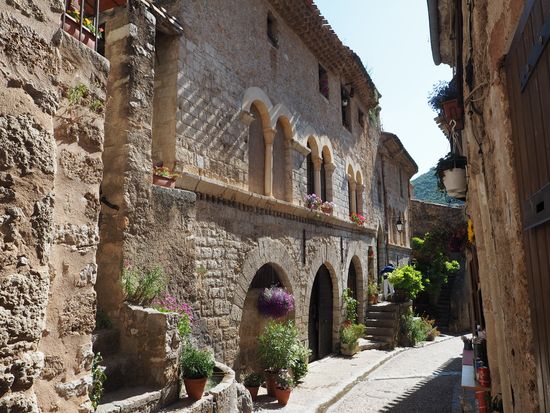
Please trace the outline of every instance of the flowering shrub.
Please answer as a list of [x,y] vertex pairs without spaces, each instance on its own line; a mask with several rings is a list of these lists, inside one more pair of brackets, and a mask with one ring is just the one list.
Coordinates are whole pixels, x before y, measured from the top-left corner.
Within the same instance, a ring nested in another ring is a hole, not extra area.
[[167,293],[162,298],[158,299],[158,298],[153,301],[153,308],[161,312],[173,312],[178,314],[179,318],[177,327],[181,339],[184,340],[191,334],[191,322],[193,321],[193,317],[191,308],[186,302],[179,302],[177,298]]
[[294,309],[294,298],[292,294],[280,287],[273,286],[269,288],[265,288],[263,292],[260,295],[258,301],[258,309],[262,315],[275,318],[284,316]]
[[333,202],[326,201],[322,203],[320,207],[321,211],[326,214],[332,214],[334,207],[335,206]]
[[[82,25],[90,31],[97,39],[101,39],[102,37],[103,28],[98,28],[93,24],[93,20],[84,16]],[[67,11],[67,14],[73,18],[78,22],[80,22],[80,4],[78,0],[72,0],[70,6]]]
[[356,213],[352,213],[350,216],[350,220],[356,224],[360,226],[363,226],[366,220],[366,218],[365,217],[361,215]]
[[321,198],[315,194],[309,194],[305,196],[305,201],[306,207],[312,210],[319,210],[323,202]]
[[154,166],[153,171],[154,175],[170,179],[175,179],[179,177],[180,175],[167,167],[163,166]]

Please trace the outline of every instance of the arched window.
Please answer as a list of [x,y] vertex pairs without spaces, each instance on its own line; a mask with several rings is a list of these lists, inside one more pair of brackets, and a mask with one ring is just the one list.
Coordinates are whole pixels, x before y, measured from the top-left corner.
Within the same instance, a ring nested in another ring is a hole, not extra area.
[[320,175],[320,194],[321,198],[323,201],[327,201],[327,186],[326,171],[325,164],[326,160],[323,154],[321,154]]
[[265,145],[263,131],[263,127],[261,115],[256,105],[252,105],[250,111],[254,119],[250,125],[249,130],[248,152],[249,157],[248,162],[248,173],[249,191],[261,194],[265,194]]
[[[314,174],[314,170],[313,157],[311,151],[307,156],[306,160],[307,176],[307,194],[311,194],[315,193],[314,182],[315,178]],[[310,144],[308,140],[307,147],[308,149],[312,150],[312,149]]]
[[273,171],[272,175],[273,183],[273,196],[278,199],[286,199],[286,141],[283,127],[280,121],[277,121],[276,131],[273,144]]

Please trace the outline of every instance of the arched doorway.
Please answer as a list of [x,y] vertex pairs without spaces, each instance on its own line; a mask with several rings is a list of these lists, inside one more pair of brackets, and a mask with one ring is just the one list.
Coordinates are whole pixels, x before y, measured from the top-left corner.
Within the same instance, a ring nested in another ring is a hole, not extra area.
[[[239,372],[248,369],[256,371],[261,371],[261,366],[258,357],[257,350],[258,344],[257,340],[270,319],[261,315],[257,308],[257,304],[259,296],[264,289],[275,285],[283,287],[289,291],[291,291],[290,287],[283,284],[284,275],[279,267],[271,263],[267,263],[260,268],[256,273],[250,285],[245,299],[239,332],[240,341],[239,348],[239,355],[234,367]],[[287,319],[294,319],[294,311],[287,316]]]
[[347,287],[351,292],[351,296],[355,299],[357,299],[357,294],[358,290],[357,285],[357,272],[354,261],[352,260],[349,265],[347,283]]
[[321,265],[317,273],[313,284],[310,301],[309,310],[308,336],[309,346],[312,352],[311,361],[325,357],[332,352],[333,307],[333,287],[329,271],[325,265]]

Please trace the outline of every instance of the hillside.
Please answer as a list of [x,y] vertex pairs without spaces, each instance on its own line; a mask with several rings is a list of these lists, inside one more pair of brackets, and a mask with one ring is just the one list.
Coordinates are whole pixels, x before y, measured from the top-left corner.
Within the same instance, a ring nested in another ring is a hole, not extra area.
[[437,186],[437,179],[435,175],[435,168],[433,168],[424,174],[419,176],[410,182],[413,186],[413,191],[412,198],[418,200],[439,204],[456,206],[463,205],[465,202],[448,197],[445,193],[440,191]]

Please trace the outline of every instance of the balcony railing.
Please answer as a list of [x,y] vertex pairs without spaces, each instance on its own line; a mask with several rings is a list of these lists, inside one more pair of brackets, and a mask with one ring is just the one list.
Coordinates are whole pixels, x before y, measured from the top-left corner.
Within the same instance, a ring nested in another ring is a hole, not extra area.
[[98,41],[101,37],[101,30],[99,26],[100,0],[65,0],[65,6],[61,21],[61,26],[64,30],[89,47],[97,51]]

